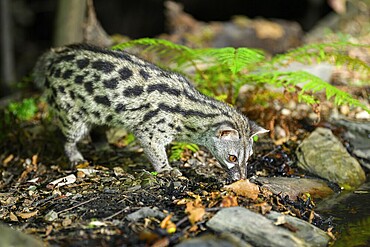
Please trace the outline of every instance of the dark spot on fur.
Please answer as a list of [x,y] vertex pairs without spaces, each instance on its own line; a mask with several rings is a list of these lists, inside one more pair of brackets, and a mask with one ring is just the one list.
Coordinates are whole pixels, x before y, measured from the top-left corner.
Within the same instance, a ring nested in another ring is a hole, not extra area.
[[92,63],[92,68],[93,68],[97,70],[105,73],[109,73],[113,71],[115,69],[115,65],[111,62],[102,60],[97,60],[93,62]]
[[175,128],[177,132],[181,132],[182,131],[181,127],[178,126]]
[[159,113],[160,109],[155,109],[157,110],[150,111],[145,114],[143,118],[143,122],[147,122],[148,121],[152,118],[154,117]]
[[55,61],[55,63],[59,63],[63,61],[69,62],[70,61],[71,61],[75,59],[75,55],[73,54],[68,54],[66,55],[62,55],[58,57]]
[[186,130],[187,129],[189,131],[193,132],[197,132],[197,129],[189,126],[184,125],[186,126],[184,126]]
[[103,96],[99,95],[94,97],[94,101],[98,104],[104,105],[109,107],[111,104],[111,103],[107,96]]
[[55,70],[54,77],[56,78],[60,78],[61,76],[61,69],[59,68]]
[[165,119],[163,118],[159,120],[155,123],[157,124],[160,124],[165,122]]
[[73,73],[73,70],[69,70],[71,69],[67,70],[63,73],[62,78],[65,79],[69,79]]
[[150,103],[146,103],[148,104],[141,105],[135,108],[131,108],[127,110],[133,111],[136,111],[144,109],[146,109],[150,108]]
[[69,93],[70,96],[73,101],[76,97],[74,91],[70,90]]
[[80,59],[76,61],[78,62],[76,62],[79,69],[83,69],[86,68],[89,64],[89,59],[85,58],[86,59]]
[[84,80],[84,77],[80,75],[79,75],[75,77],[74,82],[77,84],[82,84]]
[[113,120],[113,116],[112,115],[108,115],[106,118],[106,122],[108,122],[108,123],[112,121]]
[[99,119],[100,119],[101,115],[99,112],[95,111],[93,112],[92,112],[95,117]]
[[165,93],[179,97],[181,95],[181,91],[177,89],[173,88],[171,88],[168,84],[162,83],[158,83],[160,84],[153,84],[148,86],[147,91],[149,93],[154,92],[152,91],[157,91],[161,93]]
[[143,92],[144,91],[142,86],[133,86],[128,88],[123,91],[123,95],[126,97],[135,97],[140,96]]
[[45,78],[44,84],[45,86],[45,88],[49,88],[50,86],[50,82],[48,78]]
[[77,94],[77,98],[80,99],[84,104],[85,100],[85,97],[81,96],[83,95]]
[[125,67],[121,69],[117,72],[119,73],[122,80],[126,80],[130,78],[132,76],[133,72],[128,68]]
[[111,89],[116,89],[118,85],[118,81],[117,78],[111,78],[113,79],[104,80],[103,83],[106,88]]
[[94,90],[93,83],[89,81],[89,82],[84,83],[85,90],[91,95],[92,93],[93,95]]
[[65,94],[65,87],[61,85],[59,85],[58,88],[59,92],[62,92],[60,93]]
[[115,109],[115,112],[120,113],[126,110],[126,109],[125,105],[124,105],[120,103],[120,104],[117,105]]
[[150,78],[150,74],[146,71],[142,69],[141,68],[139,72],[142,77],[146,80],[148,80]]

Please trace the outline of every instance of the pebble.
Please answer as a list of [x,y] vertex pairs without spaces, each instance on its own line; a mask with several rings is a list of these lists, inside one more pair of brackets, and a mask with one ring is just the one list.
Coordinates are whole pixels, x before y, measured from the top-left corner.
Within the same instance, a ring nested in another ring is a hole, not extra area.
[[368,112],[364,111],[359,111],[361,112],[356,113],[355,118],[358,119],[370,119],[370,114]]

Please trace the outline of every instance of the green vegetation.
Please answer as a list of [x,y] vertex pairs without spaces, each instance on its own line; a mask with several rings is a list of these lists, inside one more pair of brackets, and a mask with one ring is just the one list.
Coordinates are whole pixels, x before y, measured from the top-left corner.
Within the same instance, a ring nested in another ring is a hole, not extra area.
[[195,152],[199,151],[199,147],[195,144],[191,144],[180,142],[174,142],[171,148],[171,153],[169,157],[169,161],[173,161],[180,160],[186,152],[187,151]]
[[31,98],[27,98],[20,102],[14,102],[9,104],[8,107],[8,112],[10,113],[18,119],[22,121],[26,121],[32,119],[36,114],[38,110],[37,105],[35,99]]
[[[370,76],[370,66],[363,61],[359,59],[351,57],[344,52],[345,48],[352,47],[363,47],[370,48],[370,45],[362,45],[345,42],[341,42],[322,44],[314,44],[306,45],[269,59],[266,58],[262,51],[254,49],[244,48],[234,48],[230,47],[222,48],[216,48],[194,49],[172,43],[166,40],[145,38],[131,41],[114,46],[113,49],[118,49],[122,50],[134,46],[143,46],[147,47],[144,51],[155,52],[156,55],[175,63],[175,69],[181,73],[185,73],[185,70],[193,69],[195,72],[191,78],[199,90],[208,95],[216,97],[225,97],[227,102],[232,104],[235,103],[240,87],[246,84],[268,84],[278,87],[282,87],[291,92],[296,92],[300,101],[311,104],[320,102],[317,92],[324,91],[328,100],[332,100],[335,104],[339,105],[346,104],[354,106],[358,106],[370,112],[366,106],[346,92],[341,90],[318,77],[304,71],[282,72],[277,70],[277,68],[287,66],[293,62],[299,62],[305,64],[325,62],[346,68],[358,72],[366,81]],[[186,73],[189,78],[189,73]]]

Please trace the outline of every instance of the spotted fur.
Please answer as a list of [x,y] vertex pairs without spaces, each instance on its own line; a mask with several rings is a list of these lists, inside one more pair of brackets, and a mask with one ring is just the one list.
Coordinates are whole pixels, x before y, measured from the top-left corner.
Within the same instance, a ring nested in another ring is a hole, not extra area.
[[[45,88],[48,102],[55,110],[59,120],[59,125],[66,138],[65,151],[71,162],[76,163],[84,159],[75,144],[89,132],[93,125],[103,125],[123,127],[135,134],[156,171],[171,170],[165,151],[165,146],[174,140],[191,142],[206,146],[218,160],[230,173],[234,179],[245,178],[246,174],[247,161],[252,152],[253,135],[266,131],[226,104],[205,96],[195,89],[191,83],[183,76],[179,74],[163,70],[153,64],[125,52],[109,50],[83,44],[52,49],[39,58],[34,70],[34,78],[37,84]],[[231,159],[230,155],[237,157],[237,161]]]

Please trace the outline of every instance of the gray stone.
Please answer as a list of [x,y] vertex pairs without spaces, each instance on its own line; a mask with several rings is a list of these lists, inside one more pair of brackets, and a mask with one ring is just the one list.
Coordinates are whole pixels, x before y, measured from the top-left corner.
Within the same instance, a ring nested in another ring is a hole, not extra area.
[[185,240],[177,245],[175,246],[178,247],[252,247],[251,245],[247,243],[242,240],[237,236],[230,233],[221,233],[220,236],[209,234],[203,236]]
[[360,158],[359,161],[362,165],[370,169],[370,121],[353,121],[342,119],[334,121],[335,123],[345,127],[348,130],[344,133],[344,137],[350,142],[353,153],[356,157]]
[[[323,240],[311,242],[312,238],[322,238],[322,233],[316,234],[322,230],[306,227],[303,231],[311,230],[307,234],[307,236],[311,234],[308,242],[303,238],[305,234],[299,234],[296,232],[292,232],[283,227],[275,225],[273,221],[259,214],[253,212],[245,208],[239,207],[234,207],[230,208],[226,208],[221,210],[211,219],[207,222],[207,226],[217,232],[229,232],[239,236],[245,241],[255,246],[280,246],[284,247],[289,246],[326,246],[327,241]],[[302,221],[297,226],[301,224],[304,225],[309,223]],[[316,242],[326,243],[322,245],[317,245]]]
[[137,221],[144,218],[149,217],[157,217],[161,219],[165,218],[165,214],[157,209],[156,208],[144,207],[126,216],[126,219],[130,221]]
[[292,226],[297,229],[297,231],[293,233],[298,237],[305,240],[305,242],[312,246],[327,246],[328,242],[329,242],[330,238],[324,231],[312,225],[307,222],[292,216],[288,215],[283,215],[277,212],[272,211],[268,214],[265,214],[267,218],[276,222],[279,219],[284,221]]
[[7,226],[3,225],[0,224],[0,246],[6,247],[10,247],[14,246],[19,247],[42,247],[45,245],[42,241],[35,238],[31,236],[15,230]]
[[297,147],[296,153],[298,160],[298,166],[316,175],[327,179],[332,182],[336,183],[345,189],[352,190],[361,185],[366,179],[365,174],[361,166],[357,160],[351,156],[337,138],[332,134],[331,130],[323,128],[318,128]]
[[265,188],[269,190],[275,194],[280,194],[284,196],[288,195],[291,200],[296,200],[298,196],[304,193],[309,193],[312,198],[316,199],[320,198],[321,199],[333,194],[333,190],[324,182],[318,179],[298,178],[277,177],[259,177],[255,180],[262,184],[261,189]]

